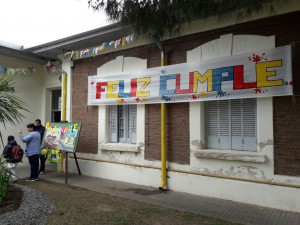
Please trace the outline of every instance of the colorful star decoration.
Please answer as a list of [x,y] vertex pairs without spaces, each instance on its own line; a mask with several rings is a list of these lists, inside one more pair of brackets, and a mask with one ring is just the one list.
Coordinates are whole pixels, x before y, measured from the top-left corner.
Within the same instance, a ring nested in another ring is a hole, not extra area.
[[194,100],[198,99],[199,98],[195,95],[193,95],[190,97]]
[[224,92],[221,90],[217,92],[217,96],[215,97],[221,97],[219,98],[224,97],[228,96],[226,95],[231,95],[226,93],[228,92]]
[[119,98],[115,100],[117,101],[115,102],[120,103],[125,103],[125,99],[123,98]]
[[161,100],[168,102],[169,101],[174,101],[174,99],[173,98],[168,96],[162,95],[161,98]]
[[267,58],[265,58],[266,53],[262,53],[261,57],[260,55],[253,54],[252,57],[247,58],[249,59],[249,61],[255,62],[255,63],[259,62],[263,60],[267,60]]
[[200,92],[199,97],[207,97],[208,95],[208,93],[206,92]]
[[253,93],[257,94],[261,93],[265,93],[265,91],[263,89],[259,88],[255,88],[253,92]]
[[162,74],[166,74],[168,72],[164,69],[163,69],[159,72]]

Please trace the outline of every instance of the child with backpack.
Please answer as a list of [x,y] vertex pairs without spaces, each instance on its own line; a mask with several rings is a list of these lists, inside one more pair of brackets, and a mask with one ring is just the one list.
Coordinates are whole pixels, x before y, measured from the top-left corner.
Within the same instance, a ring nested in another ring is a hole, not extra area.
[[12,180],[13,178],[13,183],[17,183],[18,178],[17,178],[15,170],[17,165],[17,163],[21,162],[23,157],[24,152],[14,139],[14,136],[10,136],[12,135],[8,136],[8,142],[3,151],[4,158],[6,159],[8,168],[11,174]]

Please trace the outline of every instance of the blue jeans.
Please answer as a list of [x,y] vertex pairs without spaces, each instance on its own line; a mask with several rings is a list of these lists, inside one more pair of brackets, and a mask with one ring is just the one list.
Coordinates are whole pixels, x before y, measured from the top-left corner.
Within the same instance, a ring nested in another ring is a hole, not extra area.
[[30,165],[31,168],[30,179],[36,179],[38,178],[39,162],[39,154],[34,154],[36,155],[29,156],[28,158]]

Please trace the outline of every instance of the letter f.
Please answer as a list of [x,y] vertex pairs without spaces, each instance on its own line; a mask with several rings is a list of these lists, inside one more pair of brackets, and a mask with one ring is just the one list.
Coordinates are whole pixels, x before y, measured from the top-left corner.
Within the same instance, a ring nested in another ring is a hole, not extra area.
[[99,82],[101,83],[97,83],[96,90],[96,99],[101,99],[101,93],[104,92],[105,92],[105,88],[101,88],[104,86],[107,86],[107,82]]

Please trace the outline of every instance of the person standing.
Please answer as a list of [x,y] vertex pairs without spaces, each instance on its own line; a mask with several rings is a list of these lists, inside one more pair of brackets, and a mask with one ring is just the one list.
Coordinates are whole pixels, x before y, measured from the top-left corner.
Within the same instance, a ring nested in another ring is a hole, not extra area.
[[[41,120],[40,119],[36,119],[35,122],[35,130],[39,132],[41,137],[40,142],[41,145],[42,143],[43,138],[45,131],[45,127],[41,124]],[[39,174],[42,175],[45,173],[45,163],[47,159],[48,154],[47,156],[47,154],[44,155],[42,154],[39,156],[40,160],[40,165]]]
[[41,137],[39,132],[35,131],[35,127],[34,123],[27,124],[27,128],[29,133],[25,136],[24,137],[21,130],[19,130],[19,136],[22,142],[27,144],[26,145],[26,155],[28,158],[31,169],[30,173],[30,177],[25,181],[37,181],[38,179],[39,160],[39,156],[41,152],[40,145],[40,141]]
[[19,146],[17,147],[21,148],[17,143],[14,138],[15,137],[11,135],[9,136],[8,137],[8,142],[6,146],[4,147],[3,154],[5,159],[6,159],[8,170],[10,171],[12,179],[13,179],[13,183],[17,183],[18,181],[18,177],[17,179],[15,168],[16,170],[17,163],[20,162],[13,159],[12,150],[14,146]]

